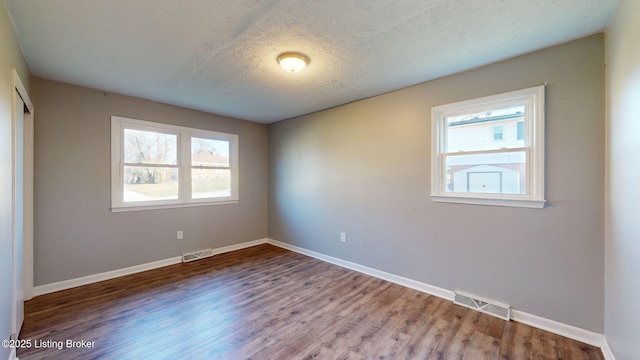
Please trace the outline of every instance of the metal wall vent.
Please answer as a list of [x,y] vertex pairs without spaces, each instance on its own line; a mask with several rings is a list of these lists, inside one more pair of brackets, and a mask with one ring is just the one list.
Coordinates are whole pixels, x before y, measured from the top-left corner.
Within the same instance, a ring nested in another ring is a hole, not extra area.
[[500,303],[495,301],[484,299],[480,297],[459,291],[455,291],[454,303],[465,307],[489,314],[508,321],[511,319],[511,307],[508,305]]
[[201,250],[189,253],[186,253],[182,255],[182,259],[183,263],[184,263],[201,259],[213,256],[214,254],[212,249],[208,247],[208,249]]

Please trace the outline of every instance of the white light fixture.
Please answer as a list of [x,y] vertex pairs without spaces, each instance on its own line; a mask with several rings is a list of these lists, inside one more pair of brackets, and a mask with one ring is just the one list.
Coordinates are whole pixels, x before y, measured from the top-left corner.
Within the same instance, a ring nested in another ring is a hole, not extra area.
[[278,62],[283,69],[288,72],[298,72],[303,70],[310,61],[308,57],[300,53],[294,52],[285,52],[287,53],[280,54],[277,59]]

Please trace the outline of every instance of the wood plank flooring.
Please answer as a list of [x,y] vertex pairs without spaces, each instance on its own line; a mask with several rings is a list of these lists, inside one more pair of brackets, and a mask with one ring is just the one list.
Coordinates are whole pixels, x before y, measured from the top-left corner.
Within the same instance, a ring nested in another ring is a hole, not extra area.
[[[20,360],[42,359],[369,359],[603,359],[601,351],[597,348],[515,322],[508,322],[455,305],[449,301],[269,245],[261,245],[197,261],[171,266],[37,297],[26,303],[25,321],[20,338],[32,342],[30,347],[17,350]],[[89,342],[93,347],[67,347],[66,340]]]

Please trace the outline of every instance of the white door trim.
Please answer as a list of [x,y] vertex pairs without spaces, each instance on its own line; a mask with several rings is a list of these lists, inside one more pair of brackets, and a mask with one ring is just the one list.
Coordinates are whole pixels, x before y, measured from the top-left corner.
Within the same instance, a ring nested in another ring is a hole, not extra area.
[[16,69],[12,67],[13,79],[13,83],[14,87],[18,92],[22,98],[30,114],[33,114],[34,110],[33,104],[18,74]]
[[[33,122],[34,106],[15,68],[12,71],[13,88],[12,95],[12,132],[14,137],[17,126],[17,116],[19,112],[24,116],[21,124],[23,131],[22,138],[19,142],[14,139],[12,147],[12,168],[14,183],[12,193],[13,200],[12,211],[12,247],[15,246],[17,230],[22,225],[22,259],[18,263],[22,264],[21,279],[15,279],[15,275],[12,275],[12,326],[12,332],[18,333],[21,324],[16,324],[17,314],[15,307],[16,299],[25,300],[31,297],[33,286],[33,159]],[[16,143],[20,143],[22,147],[22,180],[23,195],[21,200],[22,206],[16,206],[16,173],[18,166],[16,162],[17,153]],[[22,224],[17,223],[19,218],[16,214],[16,208],[22,208]],[[18,96],[25,107],[17,109]],[[20,289],[23,293],[15,294],[16,289]],[[16,281],[20,282],[18,287]]]
[[34,106],[30,97],[17,72],[14,67],[13,74],[14,87],[22,99],[28,111],[24,116],[24,164],[23,168],[24,174],[24,242],[23,247],[24,251],[23,270],[23,282],[24,300],[30,300],[33,296],[33,286],[34,281],[33,274],[34,263],[33,262],[33,242],[34,228],[33,224],[34,220],[33,214],[34,198]]

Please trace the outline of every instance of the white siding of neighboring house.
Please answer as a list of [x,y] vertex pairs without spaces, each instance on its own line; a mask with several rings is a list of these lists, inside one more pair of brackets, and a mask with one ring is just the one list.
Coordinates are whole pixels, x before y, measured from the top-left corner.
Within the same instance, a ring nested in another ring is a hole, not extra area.
[[[525,141],[521,140],[517,140],[517,122],[524,121],[522,117],[518,118],[503,120],[482,122],[448,127],[448,142],[447,147],[448,151],[455,151],[459,149],[466,151],[470,151],[489,150],[499,148],[514,148],[523,147]],[[503,130],[503,140],[493,140],[493,130],[494,126],[502,126]]]
[[[449,191],[458,192],[520,193],[524,192],[525,165],[523,166],[526,160],[524,152],[511,152],[509,153],[481,154],[454,156],[448,156],[446,163],[448,173],[448,182],[453,181],[448,187]],[[524,147],[524,140],[517,140],[517,122],[524,121],[522,117],[509,119],[481,122],[447,127],[447,152],[492,150],[504,148],[517,148]],[[502,139],[494,141],[494,129],[497,125],[502,127]]]

